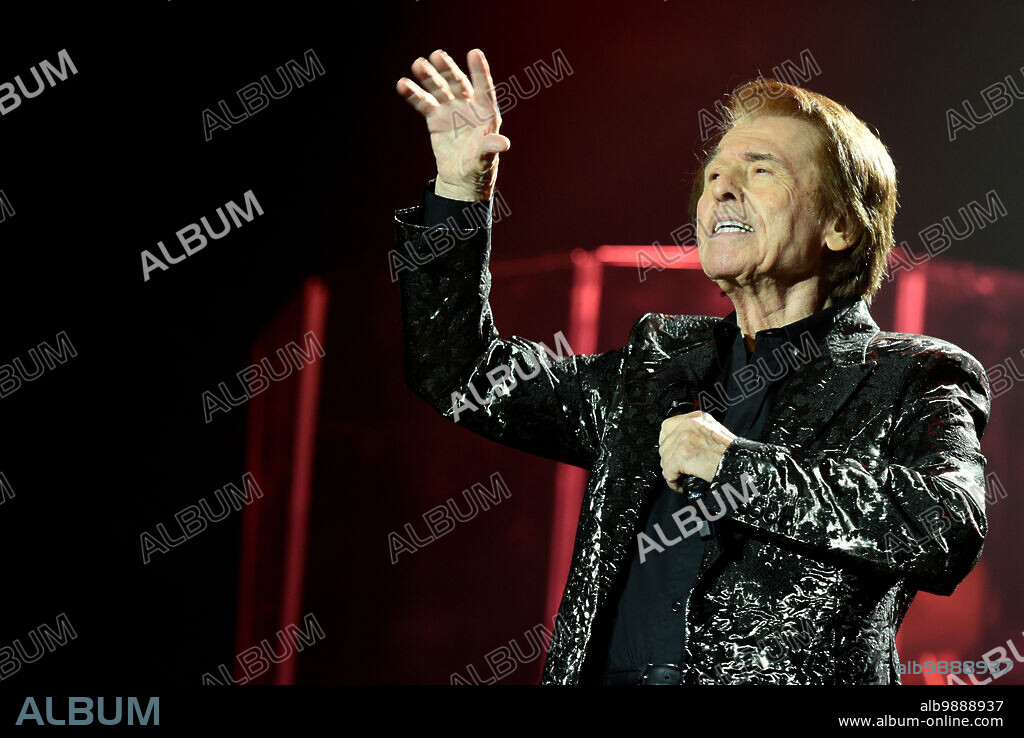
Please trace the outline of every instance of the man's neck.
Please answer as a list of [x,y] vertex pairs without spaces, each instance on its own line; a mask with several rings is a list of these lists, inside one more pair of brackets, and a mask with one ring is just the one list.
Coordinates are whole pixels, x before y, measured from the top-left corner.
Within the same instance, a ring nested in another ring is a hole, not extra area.
[[798,321],[832,305],[831,298],[822,293],[821,282],[817,277],[782,289],[779,285],[770,285],[757,288],[729,286],[733,290],[723,287],[735,306],[737,324],[741,331],[747,350],[753,352],[755,345],[755,336],[759,331],[783,327]]

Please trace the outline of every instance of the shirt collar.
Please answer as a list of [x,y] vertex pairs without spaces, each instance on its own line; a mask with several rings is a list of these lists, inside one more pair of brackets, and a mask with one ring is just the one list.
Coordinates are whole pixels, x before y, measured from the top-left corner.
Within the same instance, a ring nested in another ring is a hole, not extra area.
[[[764,350],[786,342],[800,347],[803,343],[801,335],[808,333],[816,345],[820,345],[825,336],[833,325],[838,314],[845,308],[857,301],[858,296],[838,299],[829,307],[780,328],[762,330],[755,333],[755,351],[759,353]],[[735,310],[713,326],[713,334],[716,345],[720,367],[724,367],[735,342],[742,343]]]

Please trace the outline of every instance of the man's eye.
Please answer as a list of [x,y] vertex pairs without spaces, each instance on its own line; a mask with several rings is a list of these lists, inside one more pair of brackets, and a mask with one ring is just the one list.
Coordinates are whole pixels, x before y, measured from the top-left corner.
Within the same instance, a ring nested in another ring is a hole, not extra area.
[[713,181],[718,175],[718,173],[713,173],[709,175],[708,179],[709,181]]
[[763,168],[757,168],[756,171],[758,173],[763,173],[761,172],[767,173],[771,173],[769,169]]

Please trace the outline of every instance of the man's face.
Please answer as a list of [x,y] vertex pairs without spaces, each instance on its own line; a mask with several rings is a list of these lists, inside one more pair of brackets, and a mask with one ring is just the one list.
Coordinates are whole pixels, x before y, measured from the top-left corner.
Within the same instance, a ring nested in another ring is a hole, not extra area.
[[[808,122],[791,118],[771,116],[744,121],[725,134],[704,171],[705,185],[697,207],[697,229],[698,251],[703,270],[711,279],[730,285],[745,287],[768,278],[788,285],[820,273],[827,225],[818,223],[815,211],[815,196],[820,180],[815,154],[820,135]],[[715,224],[724,219],[739,221],[743,227],[722,229]]]

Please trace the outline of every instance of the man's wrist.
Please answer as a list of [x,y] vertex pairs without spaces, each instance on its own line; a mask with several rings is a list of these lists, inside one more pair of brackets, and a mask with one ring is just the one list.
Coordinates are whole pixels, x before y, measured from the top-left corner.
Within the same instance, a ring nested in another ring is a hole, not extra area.
[[434,194],[449,199],[467,202],[481,201],[490,199],[489,195],[475,191],[474,189],[468,187],[451,184],[437,177],[434,186]]
[[490,227],[491,215],[491,200],[459,200],[445,197],[436,193],[436,180],[430,180],[424,189],[421,201],[424,226],[430,228],[437,226],[460,230],[473,230]]

